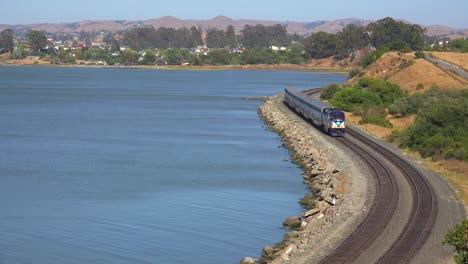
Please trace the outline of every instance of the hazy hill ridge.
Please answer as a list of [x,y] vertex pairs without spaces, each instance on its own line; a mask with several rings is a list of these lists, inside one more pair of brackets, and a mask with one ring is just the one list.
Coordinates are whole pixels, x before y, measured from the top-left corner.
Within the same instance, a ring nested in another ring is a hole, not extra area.
[[[305,35],[320,31],[335,33],[342,30],[347,24],[366,25],[374,21],[366,20],[351,18],[329,21],[300,22],[290,21],[273,21],[251,20],[243,19],[239,20],[235,20],[225,16],[218,16],[208,20],[184,20],[169,16],[159,18],[140,21],[118,20],[88,20],[70,23],[44,23],[20,25],[12,25],[0,24],[0,31],[11,27],[17,35],[32,30],[38,30],[50,33],[75,33],[83,31],[125,31],[135,27],[144,26],[164,27],[175,28],[199,26],[203,29],[215,28],[224,29],[229,25],[233,25],[238,32],[246,25],[252,25],[261,24],[266,26],[271,25],[280,24],[285,26],[289,33],[295,33]],[[426,28],[428,36],[439,36],[443,35],[451,37],[462,36],[468,37],[468,29],[456,29],[440,25],[435,25],[427,26],[421,25]]]

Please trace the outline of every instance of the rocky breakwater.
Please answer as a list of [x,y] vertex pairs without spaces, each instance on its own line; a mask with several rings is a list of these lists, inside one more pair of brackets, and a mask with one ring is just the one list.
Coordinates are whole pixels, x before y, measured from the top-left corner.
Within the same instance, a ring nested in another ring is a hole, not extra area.
[[299,215],[290,217],[284,220],[283,225],[291,231],[282,236],[284,240],[274,246],[265,246],[262,251],[262,257],[257,261],[250,258],[245,258],[239,263],[280,263],[287,260],[296,252],[302,251],[312,238],[314,233],[324,225],[332,225],[343,201],[348,188],[348,175],[333,165],[328,157],[321,150],[321,146],[306,127],[312,128],[305,122],[298,118],[291,118],[291,113],[282,103],[282,94],[265,101],[259,109],[259,114],[272,130],[280,134],[283,140],[283,145],[290,150],[293,161],[303,167],[302,176],[310,191],[299,201],[306,210]]

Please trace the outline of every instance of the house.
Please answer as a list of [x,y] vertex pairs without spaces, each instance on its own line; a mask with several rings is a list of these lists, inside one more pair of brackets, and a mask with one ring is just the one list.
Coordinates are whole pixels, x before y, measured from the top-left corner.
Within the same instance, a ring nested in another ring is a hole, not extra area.
[[288,49],[286,47],[282,47],[272,46],[269,48],[273,51],[284,51]]
[[103,45],[99,43],[91,43],[91,48],[98,49],[102,49],[103,47]]

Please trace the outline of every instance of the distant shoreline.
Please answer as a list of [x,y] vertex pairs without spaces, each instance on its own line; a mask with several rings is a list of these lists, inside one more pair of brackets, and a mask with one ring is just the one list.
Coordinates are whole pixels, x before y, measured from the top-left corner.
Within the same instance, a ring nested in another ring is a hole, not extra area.
[[178,70],[201,71],[230,70],[273,70],[299,71],[322,72],[341,74],[348,74],[350,69],[334,67],[324,67],[308,65],[280,64],[271,65],[267,64],[243,65],[232,65],[210,66],[183,66],[175,65],[159,66],[143,65],[123,66],[101,65],[64,64],[47,64],[41,63],[37,64],[31,63],[26,64],[24,63],[0,63],[0,67],[57,67],[80,68],[103,68],[126,69],[137,69],[160,70]]

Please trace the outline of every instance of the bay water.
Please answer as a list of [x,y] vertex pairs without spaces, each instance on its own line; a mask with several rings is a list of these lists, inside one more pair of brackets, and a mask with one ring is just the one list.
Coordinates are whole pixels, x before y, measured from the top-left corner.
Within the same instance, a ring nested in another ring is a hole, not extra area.
[[301,209],[297,202],[305,193],[299,168],[287,160],[289,156],[277,135],[268,130],[256,112],[261,102],[245,100],[246,97],[275,95],[289,85],[302,89],[324,86],[332,82],[343,82],[346,75],[284,71],[185,71],[91,68],[0,67],[0,263],[236,263],[245,256],[259,257],[262,247],[280,242],[285,231],[281,224],[284,218],[298,214]]

